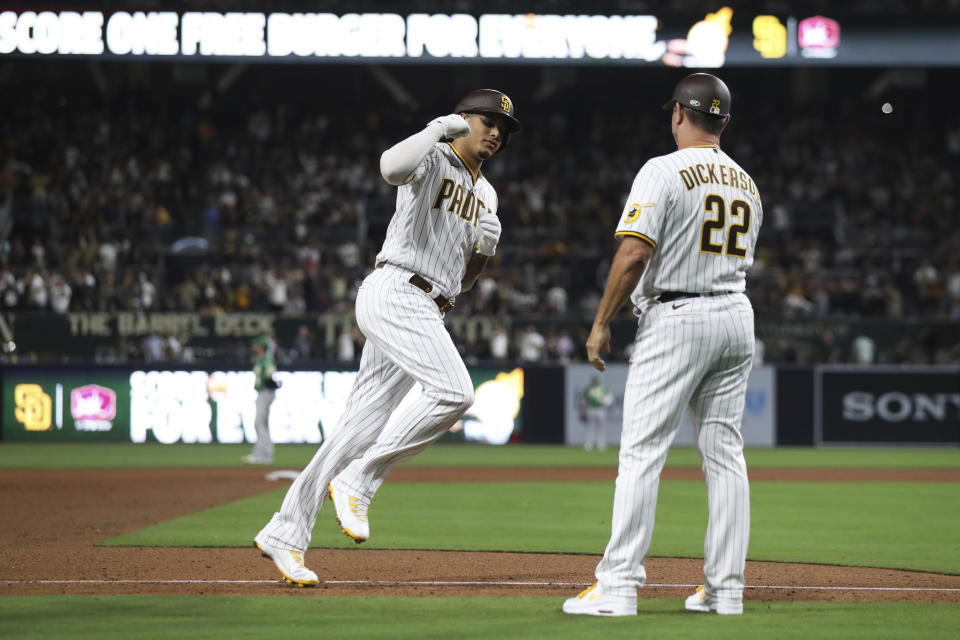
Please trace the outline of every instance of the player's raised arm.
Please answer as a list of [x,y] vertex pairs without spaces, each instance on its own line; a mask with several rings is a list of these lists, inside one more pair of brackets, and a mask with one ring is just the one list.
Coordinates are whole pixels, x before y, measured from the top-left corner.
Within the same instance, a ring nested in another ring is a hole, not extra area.
[[395,186],[404,184],[410,179],[417,167],[432,147],[442,138],[459,138],[470,134],[470,126],[460,114],[451,114],[434,119],[421,131],[396,144],[382,153],[380,161],[381,174],[386,182]]

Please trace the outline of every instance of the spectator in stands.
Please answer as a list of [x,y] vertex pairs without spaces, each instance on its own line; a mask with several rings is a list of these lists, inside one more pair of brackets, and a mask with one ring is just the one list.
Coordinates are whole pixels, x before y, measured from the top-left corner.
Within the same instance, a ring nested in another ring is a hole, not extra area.
[[34,310],[43,310],[47,309],[48,303],[48,295],[47,284],[43,272],[38,269],[30,269],[24,278],[22,288],[26,296],[27,307]]
[[51,310],[59,314],[63,314],[69,312],[72,292],[70,287],[62,275],[57,274],[51,278],[49,295],[51,303]]
[[350,328],[344,327],[338,336],[337,341],[337,360],[344,362],[353,362],[356,358],[357,351],[355,346],[353,334]]
[[269,303],[269,310],[273,312],[280,312],[284,310],[288,302],[288,284],[286,280],[286,272],[281,268],[270,268],[266,270],[263,283]]
[[803,288],[799,285],[794,285],[784,298],[782,303],[784,315],[789,318],[796,317],[805,317],[812,316],[817,307],[804,296]]
[[509,337],[502,323],[497,322],[491,335],[489,341],[489,349],[490,357],[496,360],[506,360],[509,356],[510,352]]
[[864,365],[874,364],[876,356],[876,345],[874,340],[868,336],[863,335],[859,335],[852,340],[851,351],[851,362]]
[[930,259],[924,258],[914,273],[913,277],[913,281],[916,288],[918,306],[922,312],[927,313],[934,311],[938,306],[943,293],[943,288],[940,280],[938,271]]
[[952,319],[956,320],[960,319],[960,259],[956,256],[951,256],[945,275],[945,293],[944,298],[946,315]]
[[816,351],[813,355],[813,361],[825,363],[837,363],[843,361],[843,350],[837,341],[833,331],[827,329],[822,332]]
[[294,359],[305,360],[315,357],[314,348],[315,350],[315,338],[313,333],[307,325],[300,325],[293,343],[292,348]]
[[144,358],[146,362],[159,362],[167,359],[166,352],[166,342],[163,337],[157,334],[151,334],[144,337],[141,343],[141,347]]
[[546,307],[545,312],[552,313],[563,314],[567,312],[567,305],[568,295],[566,290],[554,282],[547,291],[545,298]]
[[[106,94],[93,99],[85,79],[56,71],[61,62],[36,62],[0,121],[0,300],[4,310],[62,312],[64,300],[53,288],[70,288],[69,311],[252,311],[349,313],[356,288],[382,236],[385,212],[393,211],[392,192],[384,189],[369,151],[408,127],[403,109],[380,109],[373,120],[356,103],[371,100],[347,88],[343,100],[315,103],[298,87],[270,83],[274,69],[250,69],[225,100],[201,111],[160,72],[153,73],[150,94],[126,90],[125,71],[114,70]],[[839,95],[823,106],[795,100],[788,83],[769,76],[764,80],[785,90],[758,92],[748,104],[752,111],[732,125],[730,144],[750,148],[751,171],[771,205],[748,292],[760,319],[854,321],[864,317],[946,319],[960,317],[960,255],[955,222],[960,193],[960,130],[953,124],[931,129],[934,104],[895,118],[875,119]],[[560,86],[549,102],[530,101],[531,116],[543,125],[524,132],[528,159],[509,159],[490,168],[490,180],[510,174],[516,212],[506,221],[505,245],[478,283],[478,294],[452,313],[529,318],[549,327],[565,321],[567,333],[577,332],[577,311],[595,308],[610,252],[602,250],[610,202],[619,202],[635,147],[652,144],[647,133],[660,116],[636,112],[627,93],[614,92],[599,110],[595,95]],[[818,358],[816,333],[807,339],[767,339],[768,361]],[[169,254],[171,241],[195,235],[209,244],[205,273]],[[916,345],[896,349],[877,338],[877,360],[908,361],[949,357],[951,342],[928,354]],[[509,357],[506,332],[482,337],[491,358]],[[538,356],[562,359],[563,335],[552,333]],[[783,115],[783,127],[761,116],[773,110]],[[887,143],[900,149],[896,159],[880,152]],[[581,154],[587,152],[593,171],[582,172]],[[56,106],[60,95],[69,97],[70,110]],[[817,115],[829,106],[830,119]]]
[[521,331],[518,337],[517,342],[519,346],[519,359],[523,361],[532,362],[538,362],[544,359],[544,354],[546,345],[546,341],[543,335],[531,324]]
[[560,329],[551,329],[547,335],[547,349],[549,360],[556,361],[562,363],[569,363],[572,359],[576,351],[576,347],[573,340],[567,331]]

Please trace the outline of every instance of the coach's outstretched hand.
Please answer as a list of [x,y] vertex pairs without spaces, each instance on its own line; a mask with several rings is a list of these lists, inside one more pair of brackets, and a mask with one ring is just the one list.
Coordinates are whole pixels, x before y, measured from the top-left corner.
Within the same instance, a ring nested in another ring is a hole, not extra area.
[[478,223],[479,237],[476,248],[477,252],[485,256],[489,257],[494,255],[501,233],[501,224],[496,214],[492,213],[488,213],[481,216]]
[[441,137],[450,138],[458,138],[467,136],[471,131],[470,127],[466,120],[458,114],[450,114],[432,120],[428,125],[440,124],[442,128],[442,132]]

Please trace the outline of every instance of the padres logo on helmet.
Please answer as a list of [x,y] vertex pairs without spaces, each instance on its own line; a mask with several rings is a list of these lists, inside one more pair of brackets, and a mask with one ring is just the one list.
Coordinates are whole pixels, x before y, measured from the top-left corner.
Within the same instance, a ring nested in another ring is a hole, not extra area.
[[459,101],[452,113],[482,113],[499,116],[505,118],[507,131],[503,132],[503,141],[500,150],[507,146],[510,135],[520,129],[520,122],[516,117],[515,106],[511,99],[504,93],[494,89],[479,89],[470,92]]

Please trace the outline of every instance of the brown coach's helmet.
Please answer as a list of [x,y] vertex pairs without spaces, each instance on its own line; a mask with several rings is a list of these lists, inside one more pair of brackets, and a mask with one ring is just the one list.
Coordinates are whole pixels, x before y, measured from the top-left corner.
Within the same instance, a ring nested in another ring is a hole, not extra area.
[[514,103],[507,95],[499,91],[491,89],[479,89],[470,92],[459,101],[452,113],[479,113],[500,116],[506,120],[507,126],[507,131],[503,132],[503,140],[499,149],[506,147],[509,141],[510,134],[520,129],[520,124],[516,116]]
[[710,115],[718,117],[729,117],[731,102],[730,92],[724,82],[717,77],[706,73],[694,73],[683,78],[676,86],[672,98],[662,106],[665,111],[672,111],[674,103],[679,103],[685,107]]

